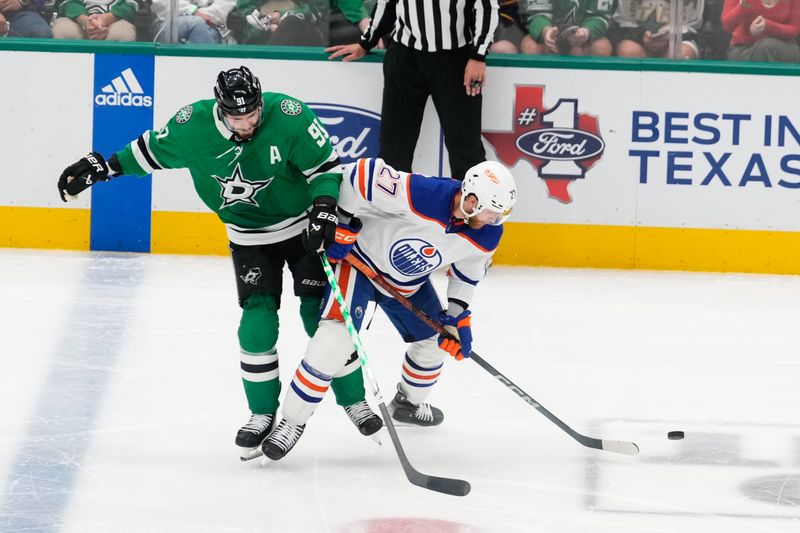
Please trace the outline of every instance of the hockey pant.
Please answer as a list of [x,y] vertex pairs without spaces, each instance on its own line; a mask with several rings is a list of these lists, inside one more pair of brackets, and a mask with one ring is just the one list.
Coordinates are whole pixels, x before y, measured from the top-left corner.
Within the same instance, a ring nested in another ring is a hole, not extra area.
[[[405,342],[410,343],[405,355],[402,367],[400,386],[410,401],[416,404],[423,402],[440,375],[446,353],[438,347],[436,332],[394,299],[380,292],[369,279],[346,262],[336,264],[336,277],[356,330],[360,331],[368,302],[373,301],[384,311]],[[292,424],[304,425],[326,393],[334,375],[339,375],[353,352],[353,344],[343,320],[339,306],[331,292],[327,290],[323,303],[322,316],[317,332],[309,342],[305,356],[298,368],[287,391],[282,410],[283,417]],[[442,309],[439,299],[429,280],[409,298],[414,305],[430,316],[438,316]]]

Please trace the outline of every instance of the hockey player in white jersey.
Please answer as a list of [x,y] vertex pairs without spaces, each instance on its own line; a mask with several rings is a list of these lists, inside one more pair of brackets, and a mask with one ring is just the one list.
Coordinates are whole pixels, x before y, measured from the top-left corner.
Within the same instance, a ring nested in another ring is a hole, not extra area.
[[[367,304],[373,300],[387,315],[408,346],[396,395],[389,407],[394,420],[424,426],[440,425],[444,417],[442,411],[424,402],[440,375],[446,353],[461,359],[471,354],[470,306],[478,282],[484,277],[503,232],[502,223],[507,219],[516,200],[516,187],[511,173],[498,162],[485,161],[468,170],[463,181],[399,172],[378,159],[361,159],[346,166],[339,196],[339,224],[334,245],[327,252],[329,259],[336,262],[335,274],[356,328],[360,330]],[[265,455],[274,460],[280,459],[290,451],[302,434],[306,423],[330,386],[331,380],[346,364],[354,348],[335,298],[327,288],[318,330],[313,337],[287,391],[282,408],[283,419],[261,447]],[[442,324],[457,331],[459,340],[436,335],[435,331],[344,260],[349,252],[375,270],[428,316],[438,317]],[[448,264],[447,310],[443,310],[429,277],[434,270]]]

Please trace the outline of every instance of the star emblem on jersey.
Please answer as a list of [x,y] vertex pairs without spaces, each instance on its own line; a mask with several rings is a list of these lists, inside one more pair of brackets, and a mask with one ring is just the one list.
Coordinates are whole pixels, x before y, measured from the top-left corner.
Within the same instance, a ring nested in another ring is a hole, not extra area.
[[259,207],[258,203],[255,199],[256,194],[262,189],[268,186],[273,179],[272,177],[263,182],[255,182],[247,181],[242,174],[240,164],[237,164],[231,176],[222,178],[216,175],[211,176],[218,181],[221,186],[220,192],[223,202],[220,209],[239,203],[243,203]]
[[190,105],[181,108],[176,115],[175,121],[180,124],[186,123],[191,117],[193,109],[194,108]]
[[280,105],[281,111],[288,115],[295,116],[300,114],[302,110],[302,107],[300,103],[294,100],[286,99],[282,100]]

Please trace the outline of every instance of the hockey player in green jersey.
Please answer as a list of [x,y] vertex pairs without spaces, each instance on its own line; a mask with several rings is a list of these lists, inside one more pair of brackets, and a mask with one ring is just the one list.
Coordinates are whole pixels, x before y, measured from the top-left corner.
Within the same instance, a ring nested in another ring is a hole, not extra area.
[[525,53],[575,55],[610,56],[612,52],[612,45],[606,36],[611,18],[617,5],[617,0],[521,0],[520,5],[523,18],[527,19],[527,29],[536,44],[522,48]]
[[[146,132],[106,160],[95,151],[66,168],[59,179],[58,188],[63,201],[70,200],[95,183],[121,175],[145,175],[159,169],[188,168],[199,198],[226,224],[242,313],[238,333],[243,384],[252,416],[235,437],[244,461],[260,455],[260,446],[273,428],[280,395],[277,344],[283,267],[287,263],[293,277],[295,294],[300,300],[300,313],[306,333],[312,337],[317,328],[319,310],[326,278],[317,254],[333,243],[337,222],[336,205],[342,176],[340,161],[316,115],[303,103],[285,94],[262,92],[259,80],[244,66],[219,73],[214,91],[215,99],[204,100],[182,107],[161,130]],[[382,420],[367,406],[358,357],[353,357],[331,383],[337,400],[363,435],[372,435],[382,427]]]

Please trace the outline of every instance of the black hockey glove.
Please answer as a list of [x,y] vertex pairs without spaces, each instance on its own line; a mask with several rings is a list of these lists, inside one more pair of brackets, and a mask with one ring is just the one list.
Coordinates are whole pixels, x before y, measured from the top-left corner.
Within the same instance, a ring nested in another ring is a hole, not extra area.
[[318,254],[326,250],[334,241],[338,222],[338,218],[336,212],[337,202],[332,196],[320,196],[314,200],[309,216],[309,223],[307,228],[304,233],[304,244],[308,252],[312,254]]
[[100,152],[91,152],[64,170],[58,180],[58,190],[63,202],[77,199],[78,194],[93,185],[99,181],[108,181],[110,169]]

